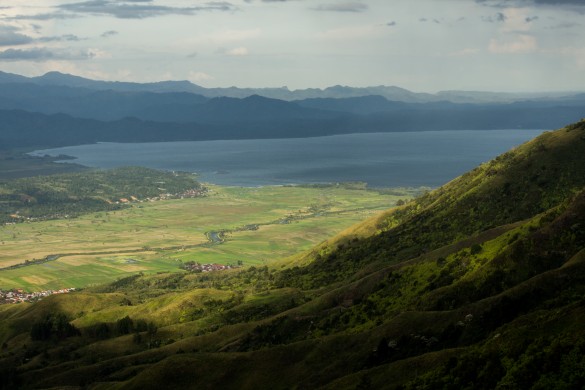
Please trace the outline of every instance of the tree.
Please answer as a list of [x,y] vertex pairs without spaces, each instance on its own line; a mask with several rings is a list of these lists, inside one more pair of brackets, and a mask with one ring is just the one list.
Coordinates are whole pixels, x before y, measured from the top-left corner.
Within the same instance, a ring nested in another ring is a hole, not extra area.
[[119,335],[123,335],[131,333],[133,329],[133,323],[132,319],[128,316],[123,317],[125,318],[119,319],[116,323],[116,330]]
[[481,244],[476,243],[472,245],[470,249],[470,253],[473,255],[475,255],[481,252],[483,249]]

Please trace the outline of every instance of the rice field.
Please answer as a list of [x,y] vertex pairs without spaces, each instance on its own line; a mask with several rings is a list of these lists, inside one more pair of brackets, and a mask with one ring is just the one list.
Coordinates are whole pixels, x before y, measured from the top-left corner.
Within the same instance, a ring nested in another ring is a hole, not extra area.
[[[252,188],[211,186],[209,197],[141,203],[135,203],[123,210],[95,213],[76,218],[0,226],[0,268],[55,256],[57,260],[17,268],[0,270],[0,289],[18,288],[33,291],[71,287],[79,288],[104,283],[139,272],[149,273],[179,271],[180,262],[195,261],[202,263],[236,264],[239,260],[244,265],[272,264],[287,257],[308,249],[357,222],[393,206],[400,199],[412,197],[415,190],[395,191],[391,194],[332,186],[323,188],[287,187],[266,187]],[[211,244],[206,233],[224,231],[224,243]]]

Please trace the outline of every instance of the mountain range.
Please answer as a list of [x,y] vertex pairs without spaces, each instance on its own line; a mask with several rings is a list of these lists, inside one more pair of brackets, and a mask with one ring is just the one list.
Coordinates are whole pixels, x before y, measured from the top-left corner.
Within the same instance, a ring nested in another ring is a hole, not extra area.
[[63,86],[96,90],[107,90],[129,92],[185,92],[197,94],[210,98],[217,97],[226,97],[243,98],[253,95],[258,95],[276,99],[289,101],[316,98],[347,98],[376,95],[384,97],[389,100],[416,103],[447,101],[458,103],[507,103],[516,101],[537,99],[558,98],[574,95],[578,92],[551,92],[517,93],[466,91],[441,91],[435,94],[413,92],[406,89],[394,86],[353,87],[337,85],[323,89],[315,88],[290,90],[286,87],[278,88],[205,88],[185,80],[181,81],[167,81],[146,83],[99,81],[53,71],[37,77],[27,77],[0,71],[0,83],[25,83],[46,86]]
[[180,274],[136,275],[105,286],[89,288],[75,294],[53,295],[33,305],[18,305],[0,309],[0,377],[5,388],[106,388],[125,389],[162,388],[284,389],[293,388],[354,389],[416,389],[425,388],[522,389],[581,388],[585,381],[585,299],[585,120],[545,134],[482,165],[439,188],[359,224],[279,267],[252,267],[224,275]]
[[585,94],[560,94],[538,95],[450,92],[435,94],[417,94],[395,87],[352,88],[348,87],[333,87],[321,90],[288,91],[287,100],[275,97],[272,89],[206,89],[187,82],[134,83],[96,81],[55,72],[31,78],[0,72],[0,150],[14,147],[37,148],[100,142],[143,142],[189,140],[275,138],[290,138],[366,132],[539,128],[555,128],[580,119],[585,109]]

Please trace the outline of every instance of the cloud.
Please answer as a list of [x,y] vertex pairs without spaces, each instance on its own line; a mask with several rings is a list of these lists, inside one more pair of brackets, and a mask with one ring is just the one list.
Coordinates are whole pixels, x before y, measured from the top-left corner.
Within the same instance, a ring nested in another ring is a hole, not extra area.
[[214,1],[191,7],[181,7],[154,5],[152,0],[125,0],[121,1],[107,0],[89,0],[80,2],[64,4],[57,6],[60,10],[70,12],[76,14],[86,14],[108,16],[124,19],[142,19],[152,17],[170,15],[191,15],[201,11],[231,11],[236,9],[236,6],[228,2],[222,1]]
[[29,49],[8,49],[0,52],[0,61],[29,61],[40,62],[54,60],[86,60],[94,58],[100,58],[104,56],[103,52],[101,52],[91,49],[84,51],[54,50],[50,50],[46,48],[33,48]]
[[188,80],[195,83],[205,81],[212,80],[215,78],[214,77],[206,73],[202,72],[190,72],[188,76]]
[[108,30],[110,31],[106,31],[100,35],[101,37],[106,38],[114,36],[119,34],[118,31],[112,30]]
[[505,22],[507,18],[506,15],[501,12],[499,12],[494,15],[493,15],[486,17],[482,17],[482,20],[486,22],[493,23],[501,23]]
[[533,36],[527,35],[519,35],[510,40],[501,40],[491,39],[488,47],[489,51],[493,53],[503,54],[515,54],[528,53],[533,52],[537,50],[537,44],[536,40]]
[[441,21],[435,18],[431,19],[423,18],[419,18],[419,22],[429,22],[429,21],[434,23],[437,24],[441,24]]
[[549,29],[568,29],[582,26],[578,23],[570,22],[562,22],[564,23],[560,23],[553,26],[547,27]]
[[582,0],[534,0],[534,3],[538,5],[556,5],[554,6],[572,5],[585,6],[585,5]]
[[245,47],[237,47],[239,48],[235,48],[225,51],[225,54],[231,56],[247,56],[249,53],[248,49]]
[[54,55],[52,51],[42,48],[37,49],[29,49],[25,50],[15,49],[8,49],[0,52],[0,61],[19,61],[23,60],[34,61],[41,61],[50,59],[54,59]]
[[18,32],[18,28],[11,26],[4,25],[0,25],[0,47],[7,46],[15,46],[28,44],[32,42],[33,38]]
[[368,9],[368,6],[365,4],[357,2],[343,2],[345,3],[320,5],[311,9],[319,11],[347,12],[362,12]]
[[[85,51],[86,52],[81,52],[81,57],[77,58],[72,58],[74,59],[96,59],[111,58],[112,56],[109,52],[96,48],[90,48]],[[83,58],[83,56],[86,56],[86,58]]]
[[585,1],[581,0],[475,0],[476,3],[490,7],[501,8],[508,8],[532,6],[563,8],[570,11],[574,11],[580,13],[585,13]]
[[53,42],[58,41],[56,42],[66,41],[70,41],[68,42],[75,41],[79,41],[82,39],[77,36],[72,34],[66,34],[66,35],[50,37],[42,37],[37,39],[37,41],[42,42]]
[[58,20],[75,19],[81,16],[73,14],[60,11],[59,12],[43,13],[28,15],[19,15],[8,17],[2,18],[5,20],[32,20],[41,21]]

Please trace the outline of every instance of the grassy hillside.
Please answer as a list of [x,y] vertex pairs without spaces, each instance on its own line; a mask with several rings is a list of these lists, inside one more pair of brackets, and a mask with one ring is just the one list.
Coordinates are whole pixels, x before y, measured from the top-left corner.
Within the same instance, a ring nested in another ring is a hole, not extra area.
[[349,229],[299,257],[289,266],[253,267],[216,274],[164,274],[135,276],[73,294],[50,297],[33,305],[0,306],[1,376],[5,387],[22,388],[87,387],[96,389],[181,388],[271,389],[306,388],[349,389],[385,388],[392,389],[471,389],[582,388],[585,381],[585,299],[585,120],[538,138],[483,165],[436,190]]

